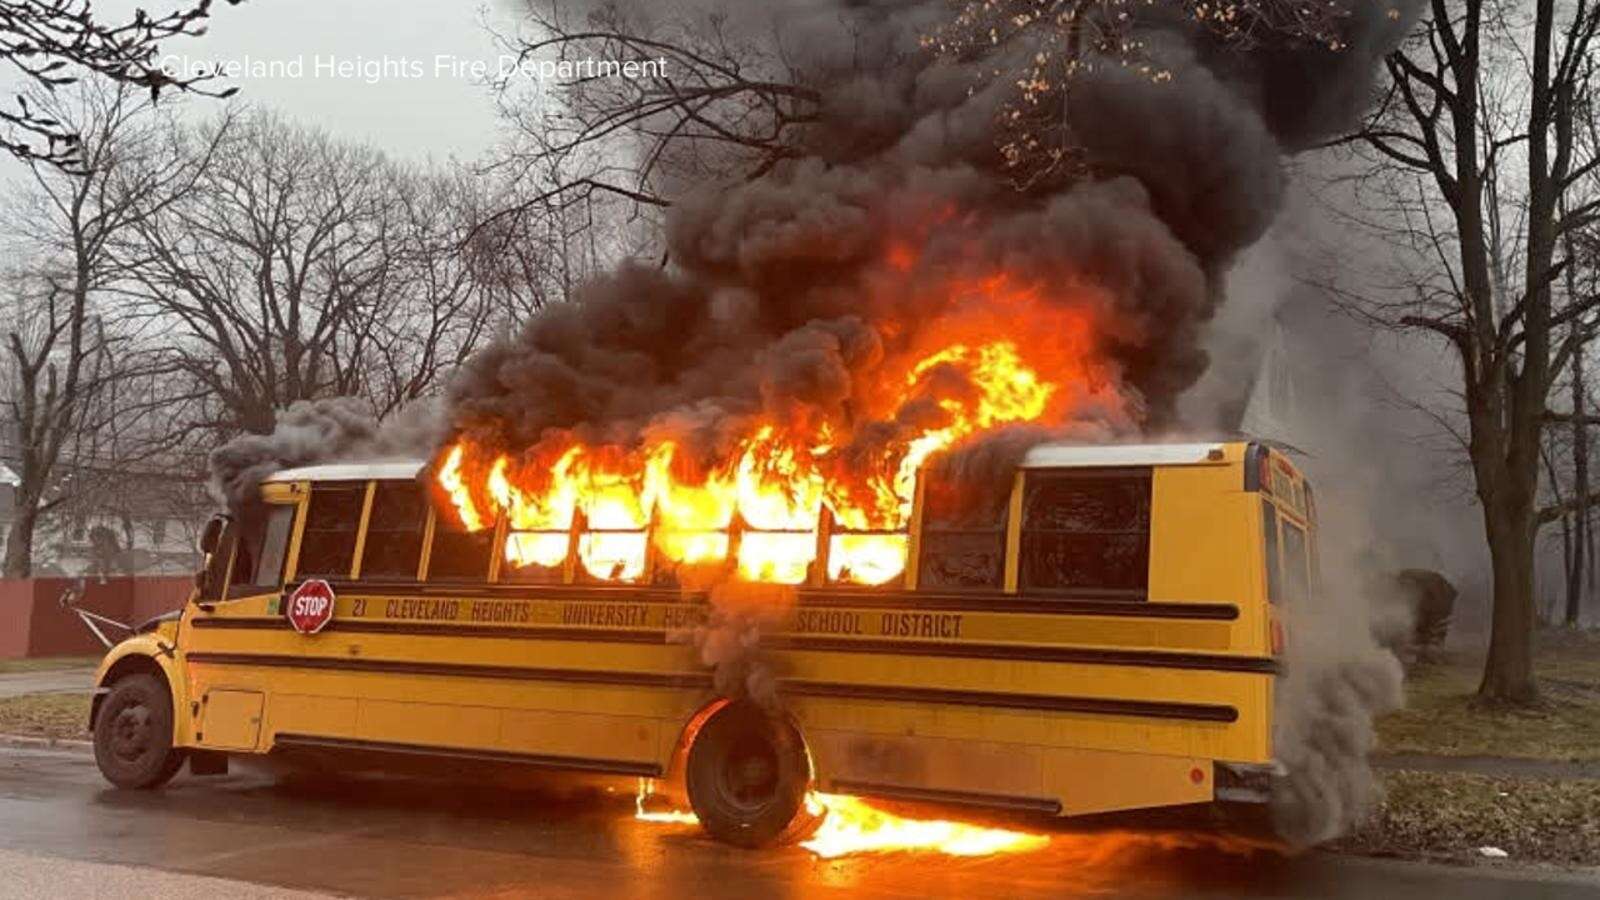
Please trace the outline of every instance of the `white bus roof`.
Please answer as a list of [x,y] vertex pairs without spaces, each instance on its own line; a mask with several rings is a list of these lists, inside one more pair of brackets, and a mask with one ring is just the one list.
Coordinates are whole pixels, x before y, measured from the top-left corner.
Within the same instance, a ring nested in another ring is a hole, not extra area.
[[[1021,464],[1025,468],[1088,467],[1198,464],[1220,461],[1223,443],[1094,445],[1045,444],[1030,449]],[[282,470],[264,480],[270,482],[321,481],[404,480],[415,479],[427,463],[421,460],[391,460],[386,461],[325,464]]]
[[1095,445],[1043,444],[1029,450],[1022,463],[1023,468],[1133,466],[1196,464],[1221,461],[1224,446],[1221,442],[1198,443]]
[[371,479],[386,480],[397,479],[401,480],[414,479],[425,465],[423,460],[392,460],[390,461],[340,463],[308,466],[278,471],[264,480],[268,482],[321,481],[362,481]]

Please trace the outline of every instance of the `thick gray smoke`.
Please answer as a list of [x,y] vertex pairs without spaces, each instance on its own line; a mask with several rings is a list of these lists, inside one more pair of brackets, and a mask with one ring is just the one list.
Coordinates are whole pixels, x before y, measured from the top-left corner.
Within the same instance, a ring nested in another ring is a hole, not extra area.
[[1285,675],[1278,684],[1275,751],[1288,770],[1273,801],[1282,833],[1300,843],[1315,843],[1360,823],[1380,793],[1367,761],[1375,740],[1373,718],[1402,703],[1402,670],[1393,648],[1410,639],[1413,613],[1393,579],[1405,568],[1438,569],[1454,582],[1472,581],[1482,540],[1478,514],[1467,506],[1427,436],[1438,428],[1432,415],[1412,406],[1408,399],[1428,397],[1448,376],[1438,358],[1385,338],[1334,308],[1322,288],[1295,278],[1318,270],[1317,259],[1331,250],[1341,269],[1354,257],[1378,267],[1388,249],[1370,244],[1352,246],[1347,235],[1327,228],[1306,204],[1299,203],[1230,275],[1230,304],[1242,300],[1256,308],[1253,321],[1233,306],[1211,336],[1222,345],[1240,348],[1252,377],[1241,379],[1216,370],[1184,398],[1184,410],[1196,421],[1240,421],[1253,436],[1290,442],[1302,451],[1295,460],[1316,487],[1322,584],[1310,602],[1283,610],[1288,638]]
[[420,450],[438,444],[446,429],[440,406],[423,401],[406,407],[380,424],[366,404],[348,396],[297,402],[279,413],[271,434],[245,434],[226,443],[209,454],[213,498],[233,510],[252,500],[259,482],[278,470],[344,459],[379,459],[387,457],[415,457]]
[[1375,746],[1374,716],[1401,706],[1403,675],[1399,659],[1376,641],[1362,619],[1368,600],[1351,585],[1331,583],[1319,595],[1319,602],[1288,612],[1287,672],[1278,680],[1274,737],[1275,758],[1286,768],[1286,776],[1275,784],[1272,805],[1278,832],[1297,844],[1312,845],[1338,836],[1364,820],[1380,793],[1367,757]]
[[1314,458],[1301,463],[1315,483],[1321,474],[1319,549],[1322,580],[1313,597],[1282,611],[1287,640],[1284,675],[1278,680],[1273,734],[1275,755],[1288,771],[1274,786],[1273,813],[1281,835],[1305,846],[1338,836],[1362,822],[1381,793],[1367,758],[1377,743],[1373,718],[1403,705],[1402,662],[1383,640],[1384,632],[1410,630],[1410,611],[1393,602],[1392,593],[1372,589],[1388,572],[1373,570],[1373,557],[1359,540],[1379,531],[1380,502],[1366,495],[1356,479],[1338,477],[1348,466],[1336,460],[1320,466]]
[[710,585],[708,593],[709,613],[705,622],[669,635],[669,641],[694,646],[702,664],[712,670],[713,686],[722,696],[750,701],[764,709],[775,711],[781,707],[778,689],[779,665],[762,644],[762,636],[782,622],[795,607],[796,588],[786,585],[720,580]]

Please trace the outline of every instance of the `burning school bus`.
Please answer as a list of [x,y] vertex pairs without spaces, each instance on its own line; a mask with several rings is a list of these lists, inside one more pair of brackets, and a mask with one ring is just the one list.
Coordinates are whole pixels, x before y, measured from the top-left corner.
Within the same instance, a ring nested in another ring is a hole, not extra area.
[[[115,646],[100,667],[93,716],[97,762],[111,783],[135,789],[163,784],[188,759],[196,772],[216,771],[229,755],[306,749],[486,760],[630,775],[682,786],[703,827],[719,838],[748,847],[801,838],[824,812],[809,792],[821,791],[1076,814],[1259,796],[1273,763],[1272,720],[1280,603],[1310,592],[1313,581],[1312,492],[1288,458],[1262,444],[1234,442],[1114,446],[1036,445],[984,504],[965,503],[927,469],[911,471],[903,527],[857,528],[821,500],[807,517],[762,500],[744,462],[729,469],[730,501],[668,484],[645,501],[591,471],[566,507],[511,483],[502,464],[455,445],[436,462],[340,464],[281,471],[259,485],[259,498],[206,536],[207,568],[183,613]],[[693,501],[716,516],[675,519],[673,505]]]

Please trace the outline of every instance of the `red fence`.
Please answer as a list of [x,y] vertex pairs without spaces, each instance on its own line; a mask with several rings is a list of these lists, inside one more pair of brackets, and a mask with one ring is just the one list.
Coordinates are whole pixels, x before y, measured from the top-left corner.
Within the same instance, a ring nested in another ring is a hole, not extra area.
[[[86,654],[98,653],[104,649],[74,614],[58,606],[59,596],[77,581],[70,578],[0,579],[0,658]],[[80,607],[120,621],[136,625],[158,614],[181,608],[193,588],[192,576],[127,576],[86,580]],[[108,633],[114,640],[120,635]]]

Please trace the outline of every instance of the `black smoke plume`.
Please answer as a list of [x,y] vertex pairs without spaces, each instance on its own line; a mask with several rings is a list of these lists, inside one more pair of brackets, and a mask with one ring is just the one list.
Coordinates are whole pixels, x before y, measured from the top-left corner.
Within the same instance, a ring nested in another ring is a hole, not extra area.
[[[1012,466],[1033,441],[1063,433],[1094,440],[1176,431],[1176,400],[1209,365],[1201,338],[1222,298],[1222,278],[1238,252],[1261,237],[1279,210],[1285,188],[1284,159],[1351,124],[1369,99],[1375,62],[1405,35],[1417,0],[1331,0],[1342,47],[1264,31],[1245,47],[1192,24],[1188,2],[1114,3],[1084,8],[1134,17],[1128,36],[1143,45],[1148,69],[1093,55],[1051,107],[1029,111],[1041,130],[1068,134],[1083,162],[1021,181],[997,138],[1017,102],[1016,83],[1059,25],[1049,16],[991,46],[954,57],[930,53],[921,42],[960,8],[946,0],[788,0],[713,10],[753,34],[781,34],[783,59],[823,100],[785,159],[759,177],[691,189],[666,215],[667,267],[629,263],[583,287],[578,304],[554,306],[467,363],[450,396],[450,427],[488,449],[516,453],[556,437],[632,446],[647,438],[670,437],[704,459],[720,459],[759,417],[843,430],[844,454],[865,458],[888,437],[938,414],[936,406],[909,404],[888,417],[862,418],[882,383],[874,374],[987,313],[990,330],[1032,339],[1060,334],[1069,320],[1088,324],[1091,390],[1054,420],[984,439],[945,463],[977,476]],[[1291,675],[1284,697],[1307,711],[1279,736],[1283,757],[1307,771],[1284,814],[1295,832],[1316,840],[1347,821],[1372,788],[1364,763],[1372,710],[1388,702],[1392,680],[1358,659],[1301,670],[1337,673],[1325,683]],[[739,661],[758,647],[761,628],[732,607],[694,641],[737,690],[764,692],[760,667]],[[986,287],[997,273],[1035,299],[1012,306]]]
[[[1367,96],[1375,58],[1399,40],[1410,20],[1386,0],[1338,0],[1345,48],[1334,51],[1298,38],[1266,34],[1249,47],[1228,46],[1172,13],[1179,4],[1112,5],[1142,18],[1132,32],[1169,81],[1103,59],[1074,78],[1052,122],[1075,137],[1090,168],[1019,184],[996,146],[997,125],[1016,100],[1013,82],[1037,50],[1037,36],[1025,31],[978,57],[952,59],[923,50],[918,41],[954,13],[947,0],[862,3],[809,0],[772,6],[788,61],[823,98],[815,123],[797,137],[793,157],[758,179],[692,189],[667,215],[668,268],[628,264],[582,289],[580,303],[548,309],[519,333],[470,360],[453,393],[453,423],[487,445],[516,450],[535,445],[553,429],[626,445],[665,421],[694,421],[695,448],[709,455],[752,414],[802,408],[822,419],[848,416],[858,376],[986,299],[949,286],[1003,272],[1017,284],[1049,286],[1048,301],[1092,313],[1097,347],[1137,427],[1171,426],[1175,399],[1208,365],[1199,336],[1221,300],[1220,276],[1237,251],[1262,236],[1284,193],[1283,157],[1348,124]],[[736,22],[752,14],[729,8]]]

